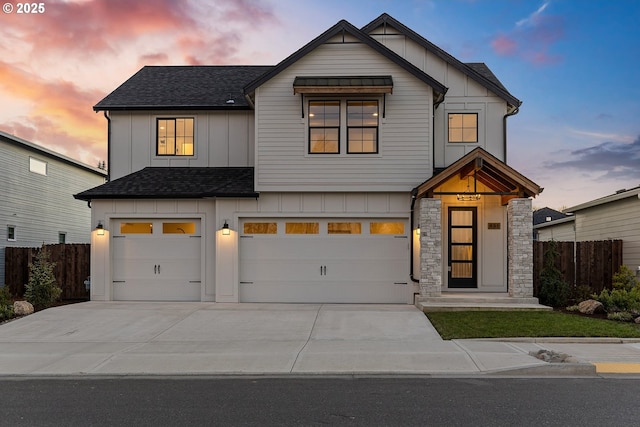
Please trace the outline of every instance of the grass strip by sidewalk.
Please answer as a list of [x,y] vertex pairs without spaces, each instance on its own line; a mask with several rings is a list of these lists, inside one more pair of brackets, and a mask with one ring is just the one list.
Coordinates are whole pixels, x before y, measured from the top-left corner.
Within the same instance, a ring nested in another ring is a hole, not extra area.
[[635,324],[587,317],[552,311],[447,311],[443,312],[430,312],[426,314],[431,322],[443,339],[494,338],[517,337],[597,337],[636,338],[640,337],[640,326]]

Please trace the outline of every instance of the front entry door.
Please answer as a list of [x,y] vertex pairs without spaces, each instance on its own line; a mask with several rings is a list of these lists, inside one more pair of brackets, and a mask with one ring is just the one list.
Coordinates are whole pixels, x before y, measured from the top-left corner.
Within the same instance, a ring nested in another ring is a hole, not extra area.
[[449,288],[477,288],[477,208],[473,207],[450,207],[448,213],[448,257],[449,261],[448,270],[448,284]]

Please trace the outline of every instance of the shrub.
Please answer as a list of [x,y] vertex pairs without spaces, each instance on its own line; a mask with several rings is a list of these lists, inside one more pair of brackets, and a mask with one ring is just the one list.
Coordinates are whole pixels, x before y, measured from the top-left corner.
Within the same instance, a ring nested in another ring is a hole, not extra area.
[[5,286],[0,288],[0,320],[5,320],[14,317],[13,302],[10,294],[8,288]]
[[50,307],[60,297],[62,290],[57,286],[53,270],[55,263],[49,261],[49,253],[44,245],[41,250],[35,258],[34,262],[29,265],[29,281],[26,286],[25,295],[25,299],[33,305],[35,309],[40,309]]
[[613,275],[612,279],[612,283],[613,289],[620,289],[624,290],[629,291],[640,286],[640,283],[636,277],[634,272],[625,265],[624,264],[620,266],[619,271]]
[[640,284],[631,270],[624,265],[622,265],[617,273],[613,277],[613,290],[604,289],[599,295],[593,297],[602,303],[606,311],[611,313],[616,312],[629,312],[636,313],[640,312]]
[[540,286],[539,297],[540,303],[546,305],[554,307],[564,307],[568,300],[570,288],[568,283],[564,281],[561,271],[555,267],[556,258],[560,255],[557,250],[555,241],[551,241],[547,250],[544,254],[544,266],[540,274]]
[[607,319],[612,320],[627,322],[633,321],[634,319],[633,315],[631,313],[624,311],[620,312],[616,312],[608,313],[607,315]]

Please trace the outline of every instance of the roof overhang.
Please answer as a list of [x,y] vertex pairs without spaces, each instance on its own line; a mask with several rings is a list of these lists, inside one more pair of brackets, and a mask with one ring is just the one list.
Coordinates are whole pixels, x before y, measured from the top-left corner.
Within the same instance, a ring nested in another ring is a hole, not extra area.
[[393,81],[391,76],[325,76],[317,77],[299,76],[295,78],[293,85],[294,94],[391,94],[393,90]]
[[[543,191],[541,187],[481,148],[476,148],[442,171],[416,187],[412,193],[418,198],[460,194],[441,191],[437,189],[455,176],[461,179],[472,177],[492,191],[479,193],[485,195],[496,195],[502,197],[502,203],[506,204],[511,198],[522,198],[535,197]],[[478,194],[475,190],[473,194]]]

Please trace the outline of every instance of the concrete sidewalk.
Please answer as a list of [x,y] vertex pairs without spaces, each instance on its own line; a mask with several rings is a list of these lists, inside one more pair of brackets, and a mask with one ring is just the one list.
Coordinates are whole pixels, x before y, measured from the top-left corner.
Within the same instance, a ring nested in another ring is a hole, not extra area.
[[[91,375],[213,375],[246,374],[258,375],[309,374],[443,374],[464,375],[473,374],[526,375],[596,375],[596,363],[620,363],[640,366],[640,343],[571,343],[561,340],[556,342],[468,340],[443,341],[423,313],[411,305],[263,304],[87,302],[49,309],[0,325],[0,376]],[[581,363],[547,363],[528,354],[541,348],[571,354]]]

